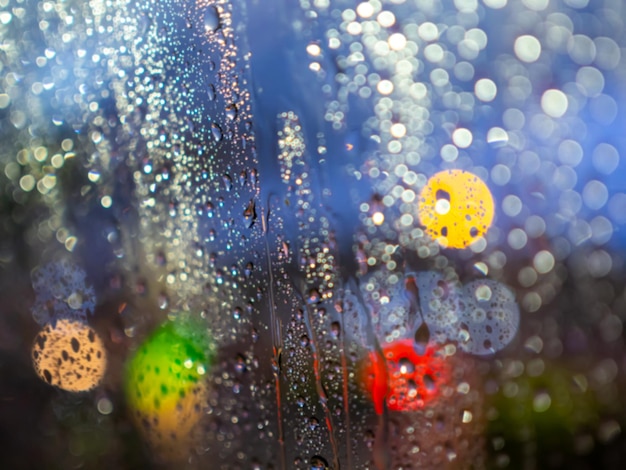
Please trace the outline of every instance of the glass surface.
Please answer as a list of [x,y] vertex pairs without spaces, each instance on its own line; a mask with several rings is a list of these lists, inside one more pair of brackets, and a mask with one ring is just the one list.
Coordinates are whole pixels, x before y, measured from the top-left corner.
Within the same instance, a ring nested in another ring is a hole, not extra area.
[[626,136],[626,7],[622,0],[197,0],[0,0],[0,373],[0,468],[306,469],[625,468],[626,360],[623,324],[625,315]]

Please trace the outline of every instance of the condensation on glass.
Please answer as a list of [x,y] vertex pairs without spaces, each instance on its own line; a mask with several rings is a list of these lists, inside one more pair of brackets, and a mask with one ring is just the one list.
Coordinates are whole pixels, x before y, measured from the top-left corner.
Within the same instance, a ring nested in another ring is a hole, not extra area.
[[[154,464],[172,468],[271,469],[550,468],[585,462],[621,468],[624,418],[624,238],[626,191],[623,180],[625,81],[623,6],[620,1],[475,0],[435,1],[408,0],[253,2],[219,0],[165,1],[1,0],[0,5],[0,112],[3,239],[0,262],[8,315],[1,327],[24,341],[7,343],[7,357],[26,357],[39,394],[28,395],[46,413],[36,437],[46,436],[37,459],[65,468],[132,468]],[[21,449],[6,457],[14,467]]]

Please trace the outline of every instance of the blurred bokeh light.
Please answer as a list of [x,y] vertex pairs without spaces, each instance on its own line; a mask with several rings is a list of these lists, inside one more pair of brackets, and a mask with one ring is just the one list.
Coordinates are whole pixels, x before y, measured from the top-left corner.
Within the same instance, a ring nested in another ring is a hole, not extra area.
[[625,315],[626,136],[626,8],[622,0],[162,0],[0,0],[0,418],[0,468],[378,469],[441,468],[625,468],[626,384]]

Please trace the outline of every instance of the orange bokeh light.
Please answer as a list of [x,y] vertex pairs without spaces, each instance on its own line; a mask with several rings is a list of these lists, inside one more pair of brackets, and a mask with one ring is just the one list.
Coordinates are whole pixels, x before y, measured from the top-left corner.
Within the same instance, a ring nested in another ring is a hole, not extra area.
[[71,392],[79,392],[91,390],[99,384],[104,376],[107,363],[107,353],[102,340],[94,330],[84,323],[66,319],[60,319],[54,324],[46,324],[36,337],[32,347],[31,354],[35,371],[46,383]]
[[382,357],[378,351],[371,351],[365,359],[360,372],[360,378],[361,384],[373,402],[377,414],[382,414],[385,402],[390,411],[410,412],[422,409],[441,396],[442,387],[449,383],[450,377],[450,367],[445,358],[440,355],[435,345],[428,345],[422,355],[416,351],[414,341],[410,339],[403,339],[388,344],[382,347]]
[[453,169],[440,172],[431,177],[420,193],[418,201],[418,213],[420,222],[425,228],[427,234],[445,248],[465,248],[472,244],[485,235],[492,223],[494,215],[494,203],[492,195],[486,184],[477,176],[466,171]]

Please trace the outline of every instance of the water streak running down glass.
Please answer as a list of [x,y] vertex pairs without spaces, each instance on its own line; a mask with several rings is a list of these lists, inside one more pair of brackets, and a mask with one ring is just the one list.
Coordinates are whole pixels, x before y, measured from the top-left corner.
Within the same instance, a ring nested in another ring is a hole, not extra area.
[[465,468],[623,468],[626,463],[626,350],[624,346],[626,170],[626,111],[626,9],[621,0],[196,0],[0,0],[0,214],[0,368],[0,468],[376,469]]

